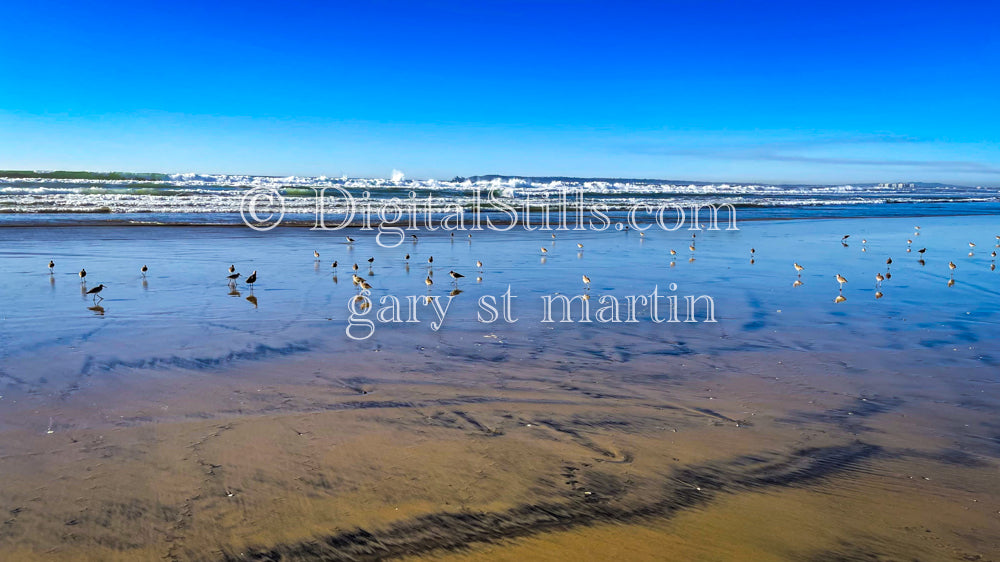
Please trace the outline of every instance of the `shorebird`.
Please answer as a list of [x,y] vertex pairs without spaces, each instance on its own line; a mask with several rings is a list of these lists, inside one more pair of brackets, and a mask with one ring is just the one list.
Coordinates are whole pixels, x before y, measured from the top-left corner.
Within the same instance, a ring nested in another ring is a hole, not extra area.
[[670,255],[674,256],[678,254],[677,253],[676,250],[672,249],[670,251]]
[[358,271],[359,267],[357,263],[354,263],[352,267],[352,269],[354,272]]
[[232,286],[236,281],[241,275],[240,273],[233,273],[227,276],[227,278]]
[[349,236],[346,236],[346,241],[347,239],[348,244],[352,244],[356,240]]
[[590,288],[591,280],[587,275],[582,275],[582,280],[588,290]]
[[428,288],[428,291],[430,291],[432,284],[433,286],[433,281],[429,276],[425,278],[425,283]]
[[976,245],[975,243],[971,242],[968,243],[970,248],[974,248]]
[[892,264],[892,259],[890,258],[888,258],[886,262],[887,266]]
[[577,247],[582,250],[584,247],[582,243],[577,243]]
[[841,240],[842,243],[846,243],[846,240],[851,236],[849,235],[844,235]]
[[997,257],[997,252],[994,250],[991,254],[992,259]]
[[318,260],[320,259],[320,255],[318,251],[314,250],[314,257],[317,261]]
[[408,262],[410,258],[410,254],[408,253],[407,253],[404,258],[404,261]]
[[801,273],[804,269],[804,267],[799,264],[797,262],[792,264],[797,272],[798,272],[799,276],[801,276]]
[[920,230],[921,227],[919,226],[915,226],[914,229],[916,230]]
[[79,273],[79,277],[80,277],[82,283],[85,282],[85,279],[87,275],[87,273],[85,269],[81,269]]
[[51,275],[54,271],[54,267],[55,267],[54,261],[50,260],[49,264],[47,265]]
[[465,276],[461,274],[456,272],[452,271],[449,271],[449,275],[451,276],[454,281],[454,282],[457,286],[457,283],[458,279],[462,278]]
[[148,272],[148,268],[147,265],[144,264],[141,268],[140,270],[142,277],[146,278],[146,273]]
[[[750,252],[752,260],[755,256],[755,248],[751,248]],[[693,245],[692,247],[692,251],[694,251],[693,249]]]
[[689,248],[690,251],[693,252],[697,249],[695,247],[694,245],[690,245]]
[[541,247],[541,252],[542,254],[546,254],[548,251],[548,249],[544,247]]
[[93,295],[95,303],[99,297],[102,301],[104,297],[100,297],[99,293],[103,290],[104,286],[103,284],[100,284],[86,292],[89,295]]
[[375,259],[374,257],[371,257],[367,260],[370,265],[373,264],[373,263]]
[[251,275],[247,277],[245,283],[251,286],[251,288],[256,281],[257,279],[257,272],[258,271],[254,270]]
[[417,235],[413,234],[411,234],[411,240],[412,238],[413,242],[416,242],[418,239]]
[[837,281],[840,285],[840,289],[842,290],[842,288],[843,284],[847,283],[847,280],[840,274],[836,274],[836,277],[835,275]]
[[911,245],[912,243],[912,239],[907,239],[907,245]]
[[552,233],[551,236],[552,239],[555,239],[556,238],[556,234],[554,233]]
[[925,253],[927,249],[926,248],[922,248],[916,251],[922,255]]
[[235,273],[235,265],[231,265],[228,269],[228,270],[230,274]]
[[334,261],[331,265],[331,268],[336,269],[338,266],[338,261]]
[[877,287],[881,285],[885,278],[880,272],[876,274],[876,285]]
[[362,290],[367,290],[371,291],[372,287],[366,280],[361,280],[360,284],[359,285]]
[[949,261],[949,268],[952,272],[957,268],[956,264],[953,263],[955,262]]
[[483,264],[481,260],[477,260],[476,263],[476,265],[480,273],[482,272]]

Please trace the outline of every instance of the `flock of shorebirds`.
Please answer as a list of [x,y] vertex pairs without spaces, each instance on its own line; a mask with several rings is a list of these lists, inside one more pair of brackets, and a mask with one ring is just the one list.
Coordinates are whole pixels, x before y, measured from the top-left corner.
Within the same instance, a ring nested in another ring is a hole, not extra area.
[[[875,274],[875,296],[878,300],[884,296],[881,290],[884,281],[892,278],[891,267],[893,261],[890,256],[886,261],[885,273],[880,271]],[[834,276],[839,286],[839,295],[834,299],[836,303],[844,302],[847,298],[843,296],[843,287],[848,281],[842,274],[838,273]],[[997,248],[1000,248],[1000,235],[997,234],[994,249],[990,255],[991,259],[990,270],[995,272],[996,268]],[[797,262],[793,262],[793,266],[799,277],[793,283],[794,287],[802,285],[801,276],[802,272],[805,268]],[[951,275],[947,284],[950,288],[955,284],[954,275],[957,266],[953,261],[949,261],[948,265]],[[922,266],[926,265],[924,258],[927,248],[923,247],[915,251],[919,254],[918,264]],[[913,238],[906,239],[906,253],[912,252]],[[844,247],[848,247],[848,239],[852,236],[848,234],[841,237],[841,243]],[[974,256],[975,242],[969,242],[969,257]],[[913,236],[916,237],[921,235],[921,226],[915,226]],[[862,239],[862,252],[867,252],[867,239]],[[751,264],[755,250],[751,248]]]
[[[883,297],[881,289],[884,281],[892,278],[890,269],[893,262],[891,257],[886,260],[885,272],[880,271],[875,274],[876,299]],[[359,265],[355,262],[352,266],[352,282],[359,292],[373,289],[368,280],[358,274]],[[429,293],[434,284],[433,256],[428,256],[426,275],[424,281]],[[232,289],[243,275],[236,271],[235,265],[230,265],[226,279]],[[848,281],[842,274],[838,273],[834,276],[839,286],[839,293],[834,302],[844,302],[843,287]],[[458,287],[459,279],[466,278],[463,274],[451,270],[447,273],[452,279],[454,289],[451,294],[455,295],[462,292]],[[95,303],[104,298],[100,295],[106,286],[102,283],[84,292],[88,295],[92,295]],[[801,277],[805,267],[794,261],[793,266],[798,276],[792,286],[797,287],[802,285]],[[990,266],[991,271],[996,269],[997,248],[1000,248],[1000,235],[997,235],[995,248],[990,255],[992,259]],[[255,269],[243,282],[252,290],[259,277]],[[948,282],[949,287],[955,285],[954,272],[958,267],[952,260],[947,264],[952,274]],[[690,261],[694,261],[697,234],[693,233],[688,250],[692,253]],[[482,281],[483,265],[482,260],[477,260],[476,265],[479,274],[476,278],[477,283]],[[925,266],[924,255],[928,248],[924,247],[915,251],[920,255],[918,262],[921,266]],[[585,273],[582,277],[585,292],[590,290],[591,278]],[[78,275],[85,289],[87,273],[86,269],[81,269]],[[675,265],[674,259],[679,253],[674,249],[670,249],[671,267]],[[373,275],[374,256],[367,259],[369,265],[368,272]],[[912,252],[913,238],[906,240],[906,252]],[[50,275],[54,275],[55,265],[54,260],[50,260],[48,267]],[[841,245],[848,247],[849,234],[841,237]],[[146,264],[139,269],[144,279],[149,271]],[[751,264],[755,263],[756,249],[750,248]],[[968,255],[973,257],[976,244],[969,241],[970,251]],[[318,266],[320,260],[320,252],[314,249],[313,254]],[[331,267],[335,277],[338,267],[338,261],[333,261]],[[913,237],[921,236],[920,226],[915,226]],[[411,256],[408,252],[404,258],[408,271]],[[861,252],[867,252],[867,240],[863,238]],[[543,246],[540,250],[544,260],[549,249]],[[348,245],[353,245],[355,239],[347,235],[346,240]],[[576,243],[581,256],[584,247],[582,243]],[[412,243],[416,244],[418,239],[417,235],[411,235]],[[645,233],[640,233],[640,237],[645,237]],[[470,245],[472,236],[468,235]],[[555,233],[550,236],[555,239]]]

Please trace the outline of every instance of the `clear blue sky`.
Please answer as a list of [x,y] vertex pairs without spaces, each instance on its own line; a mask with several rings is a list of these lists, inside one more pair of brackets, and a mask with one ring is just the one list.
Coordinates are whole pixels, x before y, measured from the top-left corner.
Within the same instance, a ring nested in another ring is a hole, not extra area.
[[0,10],[0,168],[374,176],[388,176],[395,167],[416,178],[493,173],[785,182],[935,181],[1000,186],[1000,7],[991,2],[653,2],[354,1],[350,2],[126,2],[7,2]]

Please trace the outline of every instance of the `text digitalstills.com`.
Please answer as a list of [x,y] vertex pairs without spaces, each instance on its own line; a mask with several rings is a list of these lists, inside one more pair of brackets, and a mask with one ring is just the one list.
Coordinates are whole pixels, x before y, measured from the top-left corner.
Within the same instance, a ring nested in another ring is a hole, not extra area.
[[[686,228],[690,230],[720,230],[719,217],[722,210],[725,230],[737,230],[736,209],[732,204],[680,204],[668,201],[657,205],[638,203],[613,210],[603,202],[588,202],[582,190],[563,190],[555,196],[543,195],[515,200],[498,196],[496,191],[474,190],[471,205],[458,205],[432,195],[421,197],[411,191],[406,198],[373,199],[367,191],[359,198],[339,187],[313,188],[315,202],[312,230],[335,231],[354,226],[363,231],[378,231],[376,242],[383,247],[396,247],[405,240],[407,231],[510,231],[516,228],[527,231],[580,231],[635,230],[640,232],[653,228],[671,232]],[[247,226],[258,231],[266,231],[281,225],[285,216],[285,198],[276,188],[259,187],[246,190],[240,205],[241,217]]]

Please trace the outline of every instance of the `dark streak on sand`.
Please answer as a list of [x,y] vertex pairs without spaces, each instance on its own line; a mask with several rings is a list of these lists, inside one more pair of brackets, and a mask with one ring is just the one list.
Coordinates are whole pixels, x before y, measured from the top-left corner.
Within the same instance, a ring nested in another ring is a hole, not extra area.
[[880,453],[880,447],[856,441],[849,445],[799,450],[783,457],[775,454],[738,457],[733,460],[678,469],[671,475],[660,496],[651,500],[626,503],[612,493],[598,491],[568,501],[521,505],[501,512],[442,512],[420,516],[376,531],[357,529],[308,541],[235,551],[227,548],[223,552],[223,561],[240,561],[341,560],[362,561],[429,554],[435,551],[464,549],[475,543],[487,543],[607,522],[627,522],[650,518],[669,518],[683,511],[710,503],[718,494],[751,491],[769,487],[802,485],[851,470],[857,465]]

